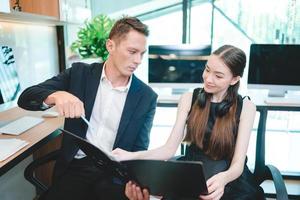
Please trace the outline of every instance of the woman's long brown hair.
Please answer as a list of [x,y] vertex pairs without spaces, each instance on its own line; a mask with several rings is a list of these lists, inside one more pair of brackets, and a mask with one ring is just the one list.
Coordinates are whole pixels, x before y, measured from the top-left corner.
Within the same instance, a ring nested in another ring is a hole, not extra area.
[[[236,114],[238,93],[239,85],[239,81],[236,84],[229,87],[223,101],[231,102],[232,104],[229,110],[225,115],[221,117],[217,117],[214,125],[212,131],[209,141],[207,146],[203,146],[204,136],[207,129],[207,125],[210,111],[211,98],[212,94],[206,93],[207,100],[205,106],[201,107],[197,101],[192,105],[192,109],[187,122],[187,133],[184,141],[195,143],[199,147],[203,149],[207,155],[216,160],[223,159],[231,159],[233,155],[234,151],[235,143],[235,137],[237,133],[237,129]],[[235,47],[229,45],[225,45],[216,50],[213,54],[218,56],[222,59],[226,66],[228,66],[234,76],[242,76],[246,61],[246,57],[243,51]]]

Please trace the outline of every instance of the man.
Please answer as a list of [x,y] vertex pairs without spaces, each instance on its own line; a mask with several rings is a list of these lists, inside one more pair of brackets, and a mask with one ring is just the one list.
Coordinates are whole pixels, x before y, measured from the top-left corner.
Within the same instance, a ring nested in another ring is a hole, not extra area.
[[[109,53],[109,59],[103,64],[94,63],[90,65],[82,63],[74,63],[71,68],[56,76],[40,84],[26,89],[19,98],[18,105],[23,108],[31,110],[42,110],[49,106],[55,105],[61,115],[65,116],[65,129],[70,131],[96,145],[110,151],[118,147],[131,151],[147,149],[149,142],[149,135],[155,111],[157,96],[153,90],[132,74],[141,62],[143,55],[146,50],[146,38],[148,34],[147,26],[142,23],[136,18],[124,17],[116,22],[111,31],[106,46]],[[91,162],[69,137],[64,136],[61,151],[61,156],[56,162],[53,185],[42,198],[49,199],[126,199],[124,195],[124,185],[116,184],[113,177],[103,170],[96,168]],[[90,122],[90,126],[86,125],[80,116],[85,116]]]

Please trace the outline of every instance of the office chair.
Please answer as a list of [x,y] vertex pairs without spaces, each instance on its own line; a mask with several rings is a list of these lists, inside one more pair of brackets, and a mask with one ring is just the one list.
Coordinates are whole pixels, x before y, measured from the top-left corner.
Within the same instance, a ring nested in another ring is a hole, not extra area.
[[40,180],[35,176],[35,170],[39,167],[43,165],[52,161],[56,161],[58,159],[60,152],[60,150],[56,150],[54,151],[49,153],[44,156],[41,157],[36,159],[29,164],[25,169],[24,171],[24,175],[25,179],[35,186],[36,190],[37,190],[37,194],[41,194],[47,191],[48,190],[48,186],[47,186]]

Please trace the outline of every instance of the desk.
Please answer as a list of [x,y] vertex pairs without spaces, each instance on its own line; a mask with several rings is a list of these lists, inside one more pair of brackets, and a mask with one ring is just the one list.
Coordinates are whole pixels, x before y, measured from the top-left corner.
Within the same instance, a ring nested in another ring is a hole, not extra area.
[[[32,128],[18,136],[4,135],[0,135],[0,139],[9,138],[16,138],[24,140],[30,143],[27,146],[20,150],[12,156],[5,160],[0,163],[0,176],[5,173],[24,159],[30,155],[48,142],[60,134],[60,133],[57,129],[63,126],[64,120],[63,116],[56,118],[46,118],[44,122]],[[41,116],[44,111],[27,111],[18,107],[17,107],[4,111],[0,113],[0,120],[7,121],[15,119],[26,115],[31,116]]]

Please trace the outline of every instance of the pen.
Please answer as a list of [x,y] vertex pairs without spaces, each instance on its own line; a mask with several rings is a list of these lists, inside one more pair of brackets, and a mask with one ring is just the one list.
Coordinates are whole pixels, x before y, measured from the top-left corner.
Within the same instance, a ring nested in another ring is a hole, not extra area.
[[80,116],[83,121],[90,127],[91,125],[89,121],[82,115]]

